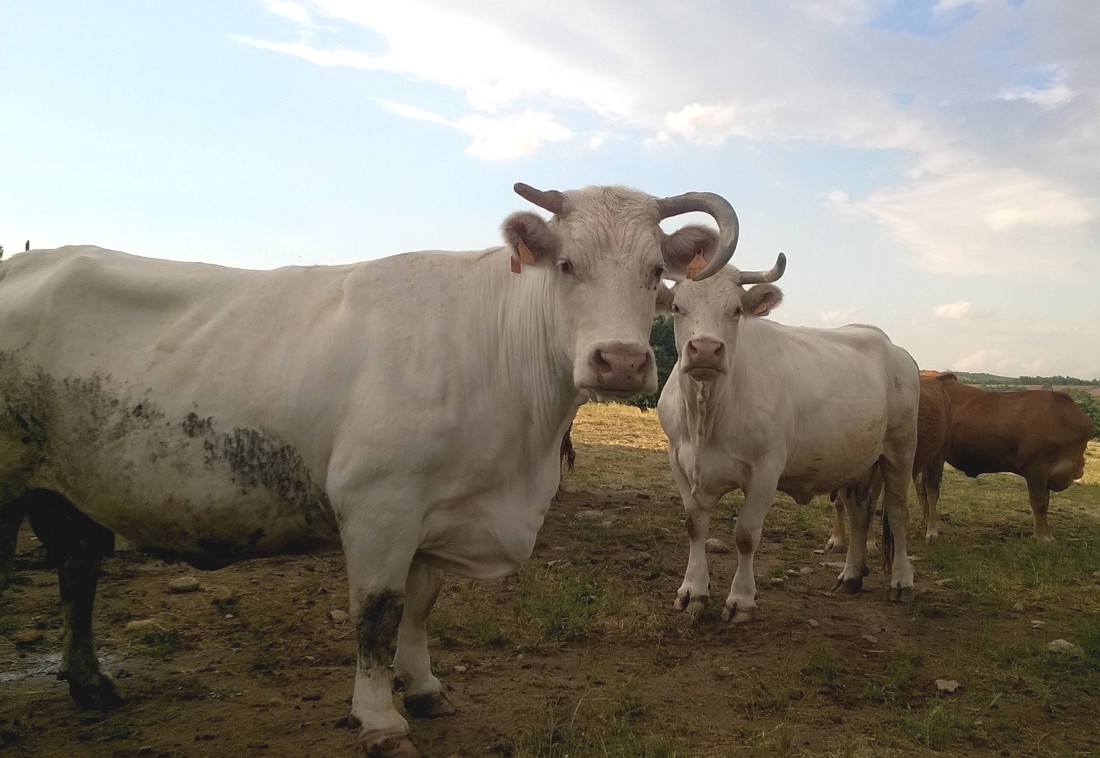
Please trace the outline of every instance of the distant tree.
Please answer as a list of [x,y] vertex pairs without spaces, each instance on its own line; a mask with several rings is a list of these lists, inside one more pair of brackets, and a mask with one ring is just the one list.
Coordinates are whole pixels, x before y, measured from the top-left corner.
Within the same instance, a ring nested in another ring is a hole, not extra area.
[[630,404],[634,405],[644,411],[656,407],[660,393],[671,372],[677,358],[672,318],[660,315],[655,318],[651,331],[650,343],[654,353],[658,378],[657,392],[634,399]]
[[1094,438],[1100,439],[1100,401],[1093,397],[1088,393],[1076,390],[1070,390],[1068,394],[1071,396],[1078,406],[1082,408],[1092,421],[1094,426]]

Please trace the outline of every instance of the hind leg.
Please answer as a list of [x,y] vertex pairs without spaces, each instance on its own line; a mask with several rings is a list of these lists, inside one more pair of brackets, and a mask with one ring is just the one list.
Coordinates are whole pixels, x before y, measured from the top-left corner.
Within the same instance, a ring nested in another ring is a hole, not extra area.
[[0,504],[0,590],[4,589],[11,580],[17,541],[19,530],[26,511],[22,497],[12,502]]
[[1054,541],[1047,519],[1047,514],[1049,503],[1049,490],[1046,478],[1035,477],[1027,479],[1030,504],[1033,515],[1034,529],[1034,536],[1041,542],[1050,542]]
[[48,560],[57,565],[63,623],[63,644],[62,663],[57,677],[68,681],[71,696],[79,708],[108,710],[124,701],[110,676],[101,666],[95,652],[92,625],[93,607],[102,559],[114,553],[114,534],[81,513],[65,498],[54,492],[39,490],[27,494],[31,525],[46,548]]

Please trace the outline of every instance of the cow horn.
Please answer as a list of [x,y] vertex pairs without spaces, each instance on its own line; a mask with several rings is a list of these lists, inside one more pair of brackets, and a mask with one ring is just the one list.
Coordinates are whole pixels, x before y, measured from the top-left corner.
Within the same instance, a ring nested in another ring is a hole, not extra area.
[[738,283],[742,285],[749,284],[770,283],[779,279],[784,274],[786,263],[785,253],[779,252],[776,263],[772,268],[766,271],[738,271]]
[[556,190],[543,191],[534,188],[524,183],[516,182],[513,188],[516,193],[533,204],[556,215],[560,215],[563,209],[564,201],[564,195]]
[[737,245],[739,234],[739,222],[735,211],[728,201],[716,194],[704,192],[692,192],[657,200],[661,219],[694,211],[704,212],[712,216],[718,223],[719,238],[717,251],[704,269],[693,277],[695,281],[707,278],[723,268],[732,257]]

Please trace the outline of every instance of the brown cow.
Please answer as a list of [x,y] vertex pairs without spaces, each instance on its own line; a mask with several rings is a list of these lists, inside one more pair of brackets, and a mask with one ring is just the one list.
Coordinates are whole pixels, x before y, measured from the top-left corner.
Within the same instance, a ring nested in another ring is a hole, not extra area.
[[[917,444],[912,471],[913,480],[924,512],[926,527],[926,541],[930,542],[936,537],[935,500],[931,504],[933,519],[929,520],[929,495],[925,482],[934,481],[933,497],[938,498],[944,455],[945,444],[950,421],[950,399],[935,373],[931,376],[921,371],[917,431]],[[835,505],[833,531],[825,547],[828,552],[844,546],[846,526],[844,506],[841,498],[835,492],[830,496]],[[931,479],[921,476],[921,472],[933,471],[940,472]],[[873,530],[868,530],[868,549],[873,548]],[[873,496],[876,503],[879,493],[875,491]],[[875,482],[876,491],[879,483]]]
[[1084,448],[1094,434],[1094,426],[1088,416],[1064,393],[1047,390],[1029,390],[1014,392],[994,392],[963,384],[950,372],[935,377],[949,399],[950,424],[943,455],[929,462],[921,474],[927,495],[921,495],[921,484],[917,489],[925,509],[929,541],[936,536],[936,508],[944,460],[971,478],[986,473],[1008,472],[1023,476],[1027,482],[1036,538],[1042,541],[1053,541],[1047,519],[1050,491],[1061,492],[1084,473]]

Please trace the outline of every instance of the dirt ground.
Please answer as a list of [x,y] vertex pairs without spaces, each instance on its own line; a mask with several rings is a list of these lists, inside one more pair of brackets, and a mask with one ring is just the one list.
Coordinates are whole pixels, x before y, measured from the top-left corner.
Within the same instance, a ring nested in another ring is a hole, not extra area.
[[[753,622],[732,628],[717,617],[737,560],[733,553],[711,555],[712,609],[692,623],[670,610],[687,552],[672,484],[590,489],[592,481],[567,477],[566,490],[552,508],[530,563],[546,568],[564,561],[601,571],[627,597],[638,624],[620,614],[574,641],[525,640],[523,630],[489,644],[467,633],[476,620],[463,615],[463,603],[499,608],[502,617],[515,616],[516,581],[478,585],[449,579],[436,613],[443,621],[431,644],[434,663],[459,713],[447,719],[411,722],[414,740],[430,756],[638,754],[719,756],[726,755],[1100,754],[1096,698],[1052,712],[1025,690],[970,707],[947,711],[984,673],[975,670],[958,695],[937,693],[934,679],[959,670],[966,648],[1017,633],[1032,612],[971,607],[916,566],[919,596],[913,605],[887,603],[882,570],[872,571],[861,597],[829,595],[840,556],[818,554],[802,546],[823,542],[828,533],[794,535],[796,554],[783,542],[792,534],[769,529],[756,567],[762,607]],[[0,597],[0,736],[0,753],[6,756],[318,756],[359,754],[354,733],[344,721],[350,701],[355,651],[354,634],[345,617],[346,587],[339,553],[259,560],[208,573],[163,563],[124,545],[106,563],[95,613],[100,656],[129,699],[112,714],[77,712],[56,673],[61,632],[55,574],[44,566],[40,546],[25,526],[19,546],[16,583]],[[602,748],[555,749],[552,731],[602,724],[624,703],[636,710],[630,740]],[[867,700],[866,682],[887,682],[900,652],[916,670],[900,681],[888,704]],[[622,454],[611,446],[580,442],[578,465]],[[926,719],[929,736],[948,714],[956,722],[946,741],[907,736]],[[202,587],[190,593],[170,592],[169,581],[186,575],[197,577]],[[662,466],[663,453],[635,451],[645,465]],[[609,515],[602,524],[586,524],[594,509]],[[1062,631],[1054,621],[1043,633],[1054,637]],[[729,526],[715,530],[732,544]],[[642,521],[647,513],[661,513],[658,521]]]

